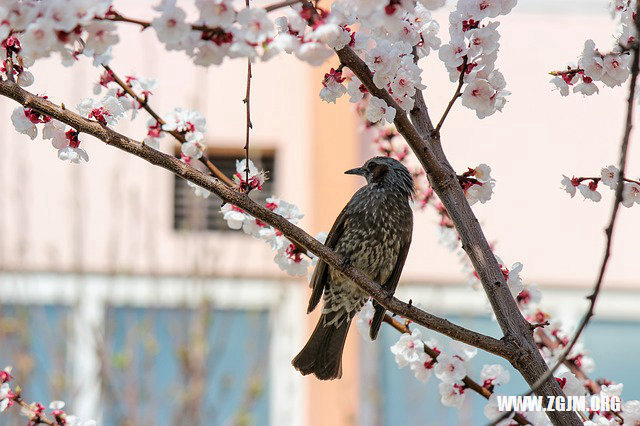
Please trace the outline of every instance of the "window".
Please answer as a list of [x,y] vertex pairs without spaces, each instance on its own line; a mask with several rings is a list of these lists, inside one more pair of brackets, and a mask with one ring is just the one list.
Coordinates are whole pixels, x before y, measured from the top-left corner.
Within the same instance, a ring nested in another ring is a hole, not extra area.
[[[302,424],[303,404],[302,379],[289,363],[299,349],[305,330],[299,316],[304,290],[298,282],[262,279],[194,279],[187,277],[144,277],[88,275],[82,278],[69,274],[0,274],[0,369],[12,364],[16,385],[23,385],[25,399],[46,403],[56,399],[64,400],[69,412],[106,426],[126,424],[172,425],[176,424],[201,425],[251,424],[256,426]],[[23,424],[19,408],[0,415],[0,424]]]
[[[202,231],[208,230],[223,231],[229,230],[220,211],[222,200],[214,194],[206,199],[196,196],[192,187],[188,186],[187,181],[174,175],[173,222],[175,230]],[[258,169],[263,169],[268,172],[268,179],[264,185],[262,191],[253,191],[249,197],[262,204],[273,194],[276,180],[275,169],[275,156],[273,150],[251,150],[251,159]],[[211,161],[227,176],[232,177],[236,172],[236,161],[245,157],[245,152],[241,150],[209,150],[208,154]]]

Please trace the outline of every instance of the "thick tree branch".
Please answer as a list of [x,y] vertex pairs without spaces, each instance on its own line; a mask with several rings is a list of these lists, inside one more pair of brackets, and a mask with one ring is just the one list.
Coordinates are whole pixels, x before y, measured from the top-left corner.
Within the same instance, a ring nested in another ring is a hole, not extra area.
[[332,267],[344,274],[388,310],[404,317],[420,325],[509,360],[516,358],[519,351],[512,344],[475,332],[423,311],[394,297],[389,298],[379,285],[370,279],[358,269],[348,265],[344,258],[319,242],[304,231],[281,216],[251,200],[247,194],[235,191],[222,183],[219,179],[205,174],[172,156],[161,152],[121,134],[111,129],[52,103],[25,90],[15,83],[3,80],[0,84],[0,95],[8,97],[27,107],[52,117],[74,128],[78,131],[94,136],[109,145],[134,155],[174,173],[214,193],[226,202],[238,206],[255,217],[279,230],[298,245],[315,254]]
[[[387,104],[397,109],[394,123],[399,132],[405,139],[423,166],[433,188],[446,208],[455,226],[462,243],[462,247],[469,257],[482,283],[498,322],[504,334],[503,340],[520,349],[520,353],[509,360],[523,376],[531,386],[549,370],[537,348],[529,324],[522,316],[511,294],[501,270],[476,218],[468,203],[460,186],[455,172],[447,160],[441,147],[439,135],[435,132],[421,93],[417,92],[415,106],[411,113],[411,121],[386,90],[380,89],[374,84],[371,72],[365,63],[349,46],[336,51],[341,63],[352,70],[372,95],[384,100]],[[555,425],[582,425],[579,417],[573,412],[548,412],[549,417]],[[538,395],[549,396],[557,396],[564,395],[558,383],[554,380],[547,379],[538,390]]]

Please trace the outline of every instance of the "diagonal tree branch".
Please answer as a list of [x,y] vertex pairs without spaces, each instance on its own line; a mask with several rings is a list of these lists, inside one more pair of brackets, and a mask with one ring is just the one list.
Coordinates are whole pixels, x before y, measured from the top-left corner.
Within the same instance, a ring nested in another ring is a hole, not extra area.
[[134,155],[174,173],[214,193],[226,202],[239,207],[255,217],[279,230],[292,241],[321,258],[329,265],[344,274],[388,310],[404,317],[420,325],[509,360],[516,359],[520,351],[510,343],[475,332],[423,311],[394,297],[389,298],[379,285],[370,279],[358,269],[348,265],[343,257],[319,242],[304,231],[279,215],[250,199],[247,194],[236,191],[226,186],[218,179],[200,171],[172,156],[156,150],[140,142],[134,140],[96,122],[85,118],[23,89],[15,83],[7,81],[0,81],[0,95],[11,98],[22,105],[52,117],[74,128],[78,131],[95,137],[109,145]]
[[[520,354],[510,360],[512,364],[523,376],[527,382],[531,385],[547,372],[548,368],[537,347],[529,324],[522,315],[506,283],[505,279],[475,215],[471,209],[457,180],[456,173],[449,163],[441,147],[439,135],[435,132],[420,90],[416,93],[415,106],[411,113],[411,121],[386,90],[380,89],[374,84],[371,72],[366,64],[349,46],[336,51],[342,64],[352,70],[372,95],[384,100],[388,104],[396,109],[394,123],[398,131],[405,139],[423,166],[433,188],[446,208],[455,226],[465,251],[469,257],[480,279],[504,335],[503,340],[520,349]],[[555,425],[582,425],[579,417],[573,412],[548,412],[549,417]],[[543,396],[564,396],[559,384],[554,380],[548,378],[536,392]]]
[[[147,97],[143,98],[134,92],[130,85],[126,83],[107,65],[103,65],[104,68],[121,88],[132,98],[137,101],[142,108],[154,119],[161,125],[165,125],[165,121],[150,107]],[[200,160],[213,174],[227,185],[232,186],[233,184],[231,180],[215,166],[205,153],[200,158]],[[177,130],[163,131],[170,134],[181,144],[187,143],[185,136]]]

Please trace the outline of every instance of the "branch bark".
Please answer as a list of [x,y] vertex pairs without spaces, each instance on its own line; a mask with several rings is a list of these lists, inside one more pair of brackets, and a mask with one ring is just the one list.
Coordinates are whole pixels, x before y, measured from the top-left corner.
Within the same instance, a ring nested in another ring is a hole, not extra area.
[[8,97],[27,107],[52,117],[74,128],[78,131],[95,137],[109,145],[127,152],[172,172],[216,194],[224,201],[239,207],[255,217],[279,230],[292,241],[321,258],[329,265],[344,274],[388,310],[404,317],[420,325],[509,360],[517,357],[518,349],[509,343],[475,332],[423,311],[394,297],[389,298],[379,285],[370,279],[358,269],[348,265],[343,257],[319,242],[304,231],[281,216],[258,204],[245,194],[228,187],[219,180],[200,171],[172,156],[156,150],[102,125],[52,103],[25,90],[15,83],[7,81],[0,81],[0,95]]
[[[504,336],[502,340],[517,348],[517,353],[509,360],[531,386],[546,373],[548,368],[535,343],[530,325],[521,314],[514,299],[511,294],[501,270],[476,218],[467,201],[457,179],[456,173],[449,163],[442,149],[439,136],[435,131],[421,92],[417,91],[414,108],[410,113],[411,121],[386,90],[380,89],[374,84],[371,72],[365,63],[349,46],[336,51],[341,63],[352,70],[372,95],[384,100],[387,104],[397,109],[394,123],[399,132],[405,139],[423,166],[434,190],[446,208],[459,234],[463,248],[469,257],[481,281]],[[550,419],[555,425],[581,425],[582,423],[575,412],[547,412]],[[539,396],[564,396],[561,388],[553,378],[549,377],[536,392]]]

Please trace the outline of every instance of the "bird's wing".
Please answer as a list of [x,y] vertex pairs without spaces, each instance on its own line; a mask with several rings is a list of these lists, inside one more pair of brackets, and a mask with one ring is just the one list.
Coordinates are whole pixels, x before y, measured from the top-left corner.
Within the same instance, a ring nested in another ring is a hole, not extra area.
[[[309,313],[313,311],[317,305],[322,295],[328,279],[328,269],[327,265],[323,260],[319,259],[311,279],[312,294],[309,303],[307,313]],[[337,242],[342,235],[347,216],[345,207],[337,218],[328,234],[325,242],[325,246],[334,249]]]
[[[408,240],[400,247],[399,254],[393,270],[389,278],[381,285],[382,289],[390,295],[394,295],[407,257],[412,237],[412,231],[411,229]],[[370,337],[373,341],[376,339],[386,311],[384,307],[373,301],[375,312],[371,323],[370,332]]]

